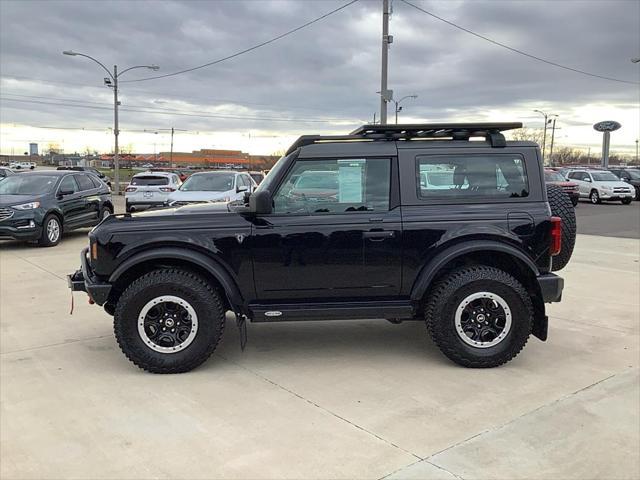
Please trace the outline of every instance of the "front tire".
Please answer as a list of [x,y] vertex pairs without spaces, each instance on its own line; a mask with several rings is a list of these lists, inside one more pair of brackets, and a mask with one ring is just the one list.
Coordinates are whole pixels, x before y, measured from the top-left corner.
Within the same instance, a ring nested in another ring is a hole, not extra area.
[[632,198],[626,198],[622,200],[621,201],[623,205],[627,205],[631,204],[632,200]]
[[601,198],[600,200],[599,194],[597,190],[592,190],[589,196],[589,198],[592,204],[600,204],[601,202]]
[[202,277],[189,271],[178,269],[159,269],[146,274],[133,281],[118,300],[114,314],[114,331],[118,344],[127,358],[140,368],[152,373],[180,373],[187,372],[197,367],[209,358],[217,346],[221,338],[225,321],[225,312],[220,294]]
[[107,206],[102,206],[99,213],[99,221],[101,221],[113,214],[113,210]]
[[499,366],[514,358],[523,348],[531,334],[533,323],[533,307],[530,297],[520,282],[502,270],[486,266],[471,266],[454,270],[437,283],[431,292],[425,308],[425,318],[428,330],[434,342],[447,357],[459,365],[472,368],[487,368]]
[[38,245],[42,247],[49,247],[56,246],[60,242],[62,235],[62,225],[59,218],[55,214],[50,214],[45,217],[43,224],[41,236],[38,241]]

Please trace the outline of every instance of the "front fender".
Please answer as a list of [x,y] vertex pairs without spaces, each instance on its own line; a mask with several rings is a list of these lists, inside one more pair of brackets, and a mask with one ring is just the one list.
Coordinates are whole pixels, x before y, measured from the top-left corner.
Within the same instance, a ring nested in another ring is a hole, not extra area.
[[137,253],[131,256],[122,262],[113,272],[109,278],[109,283],[113,284],[123,275],[129,270],[137,265],[156,260],[178,260],[186,265],[190,264],[205,270],[217,280],[223,288],[231,306],[234,312],[238,313],[242,311],[244,301],[240,289],[232,277],[221,263],[208,256],[196,251],[184,248],[167,247],[163,247]]

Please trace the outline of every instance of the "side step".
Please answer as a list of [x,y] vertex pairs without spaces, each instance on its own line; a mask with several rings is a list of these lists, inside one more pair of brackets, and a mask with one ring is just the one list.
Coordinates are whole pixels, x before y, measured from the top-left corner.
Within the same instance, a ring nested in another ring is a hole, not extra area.
[[414,309],[410,300],[392,301],[356,302],[338,302],[291,304],[253,304],[249,306],[251,312],[252,322],[277,322],[284,321],[358,319],[412,319],[414,315]]

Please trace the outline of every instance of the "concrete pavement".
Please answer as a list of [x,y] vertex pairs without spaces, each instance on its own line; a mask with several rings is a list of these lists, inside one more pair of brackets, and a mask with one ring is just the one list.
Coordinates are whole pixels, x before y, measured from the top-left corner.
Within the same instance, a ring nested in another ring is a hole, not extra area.
[[61,246],[46,250],[14,243],[0,244],[0,478],[391,478],[395,479],[510,478],[640,478],[639,356],[640,352],[640,244],[639,240],[579,235],[575,256],[562,274],[566,278],[565,301],[550,306],[550,339],[544,344],[533,337],[522,353],[504,367],[488,370],[467,370],[450,363],[429,340],[421,322],[394,325],[381,321],[313,322],[298,324],[250,324],[248,349],[241,353],[235,324],[230,320],[217,354],[196,371],[184,375],[156,376],[139,371],[121,354],[113,337],[110,317],[77,293],[73,315],[69,315],[70,295],[63,276],[77,267],[80,249],[86,244],[86,230],[66,235]]

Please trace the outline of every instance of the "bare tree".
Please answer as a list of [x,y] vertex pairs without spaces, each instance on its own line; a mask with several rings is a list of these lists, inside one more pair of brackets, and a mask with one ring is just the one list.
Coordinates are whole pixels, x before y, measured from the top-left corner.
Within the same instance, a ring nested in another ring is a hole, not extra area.
[[543,130],[537,129],[525,128],[521,128],[508,132],[509,139],[516,141],[531,141],[537,143],[538,145],[542,145],[544,135]]

